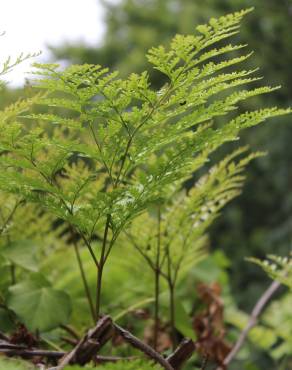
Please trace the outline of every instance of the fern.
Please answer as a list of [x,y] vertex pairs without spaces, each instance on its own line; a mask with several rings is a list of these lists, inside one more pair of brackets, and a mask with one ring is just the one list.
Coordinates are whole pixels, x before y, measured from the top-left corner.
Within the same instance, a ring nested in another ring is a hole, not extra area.
[[[170,320],[174,333],[175,323],[175,291],[178,282],[190,268],[201,260],[206,253],[206,230],[218,216],[221,209],[230,201],[239,194],[245,178],[243,172],[250,161],[263,153],[256,153],[238,160],[238,157],[246,152],[247,148],[240,148],[210,169],[208,173],[200,178],[193,188],[188,191],[184,190],[178,193],[174,186],[168,189],[168,196],[163,203],[158,204],[156,212],[140,215],[125,233],[128,242],[139,252],[156,276],[155,287],[156,304],[159,305],[159,276],[166,280],[169,292],[169,304]],[[160,307],[156,307],[156,316]]]
[[267,259],[263,261],[253,258],[248,259],[257,264],[274,280],[278,281],[292,289],[292,253],[287,257],[282,257],[273,255],[269,255]]
[[[40,55],[40,52],[36,53],[26,53],[28,54],[20,53],[14,60],[9,57],[3,62],[1,63],[0,70],[0,76],[1,78],[10,72],[16,67],[20,64],[29,59],[34,58]],[[0,88],[4,88],[2,87],[6,85],[4,81],[0,81]],[[2,36],[6,33],[2,32],[0,36]]]
[[[28,202],[34,203],[66,222],[83,241],[91,255],[98,274],[96,296],[95,319],[100,315],[101,289],[104,267],[121,232],[153,203],[167,198],[167,189],[173,184],[178,192],[181,184],[206,162],[210,154],[226,142],[236,140],[241,130],[259,124],[268,118],[290,113],[289,109],[268,108],[236,115],[235,111],[244,100],[254,96],[271,92],[277,88],[269,87],[239,88],[257,81],[259,77],[250,77],[255,71],[224,72],[227,68],[238,65],[246,60],[251,53],[233,59],[232,51],[242,49],[243,45],[229,45],[218,48],[212,46],[238,33],[241,20],[250,10],[246,10],[217,19],[211,19],[207,25],[197,27],[197,35],[175,36],[168,49],[161,46],[151,49],[147,56],[150,63],[166,77],[166,83],[157,91],[152,89],[147,72],[131,75],[126,79],[119,79],[117,73],[97,65],[73,65],[63,70],[56,64],[35,64],[35,85],[41,92],[31,99],[18,102],[1,112],[0,129],[2,134],[0,141],[0,186],[2,190]],[[179,230],[187,234],[175,237],[194,241],[215,217],[211,211],[215,206],[215,214],[227,200],[223,187],[213,187],[215,175],[210,174],[204,188],[196,187],[185,199],[181,222],[189,215],[191,207],[201,208],[200,215],[194,214],[194,223],[199,222],[200,228],[192,230]],[[215,170],[216,176],[223,177],[232,190],[228,198],[235,196],[241,179],[235,176],[238,167],[234,164],[236,169],[229,168],[231,178],[220,166]],[[180,240],[181,250],[170,249],[170,257],[176,267],[188,256],[184,242]],[[198,199],[199,194],[203,194],[208,200],[203,206]],[[216,63],[211,60],[220,55],[222,61]],[[197,217],[204,217],[207,211],[208,219],[202,221]],[[232,113],[226,120],[220,119]],[[75,165],[81,170],[78,174]]]

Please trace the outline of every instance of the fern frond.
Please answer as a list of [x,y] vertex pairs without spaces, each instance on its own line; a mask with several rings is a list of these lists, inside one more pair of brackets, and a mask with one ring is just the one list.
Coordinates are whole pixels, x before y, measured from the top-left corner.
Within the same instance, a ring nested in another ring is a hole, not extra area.
[[261,267],[272,279],[278,281],[292,289],[292,252],[288,257],[282,257],[274,255],[269,255],[267,260],[262,261],[255,258],[249,258],[248,260],[255,263]]

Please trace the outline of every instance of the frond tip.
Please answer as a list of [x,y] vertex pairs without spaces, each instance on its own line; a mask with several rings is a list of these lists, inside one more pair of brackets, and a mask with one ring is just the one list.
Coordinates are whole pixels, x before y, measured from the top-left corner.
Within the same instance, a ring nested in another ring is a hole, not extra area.
[[282,257],[274,255],[268,255],[268,259],[263,261],[255,258],[249,258],[248,260],[255,263],[261,267],[272,279],[278,281],[292,289],[292,252],[290,252],[290,256]]

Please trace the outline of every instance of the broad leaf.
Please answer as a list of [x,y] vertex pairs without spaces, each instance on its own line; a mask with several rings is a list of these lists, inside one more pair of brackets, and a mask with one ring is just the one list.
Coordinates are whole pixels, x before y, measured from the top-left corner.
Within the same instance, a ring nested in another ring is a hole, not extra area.
[[65,292],[54,289],[48,285],[44,285],[33,280],[31,280],[13,286],[9,288],[9,295],[7,303],[9,308],[13,310],[30,330],[38,330],[42,332],[48,331],[57,327],[61,324],[65,324],[68,320],[71,312],[71,302],[69,297]]

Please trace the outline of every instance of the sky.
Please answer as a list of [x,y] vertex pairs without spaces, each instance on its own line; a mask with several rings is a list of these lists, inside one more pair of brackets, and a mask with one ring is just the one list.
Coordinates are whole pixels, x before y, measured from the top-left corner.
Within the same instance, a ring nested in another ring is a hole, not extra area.
[[48,61],[49,56],[49,52],[46,45],[50,44],[55,46],[62,43],[62,41],[81,41],[91,45],[95,45],[102,40],[104,32],[104,24],[103,20],[104,12],[100,0],[1,0],[0,25],[0,32],[6,32],[0,39],[0,61],[1,65],[9,55],[13,59],[22,52],[29,53],[42,52],[41,56],[26,62],[16,68],[8,75],[4,78],[13,86],[21,85],[24,81],[24,78],[30,75],[24,74],[30,70],[30,64],[34,61],[41,62]]

